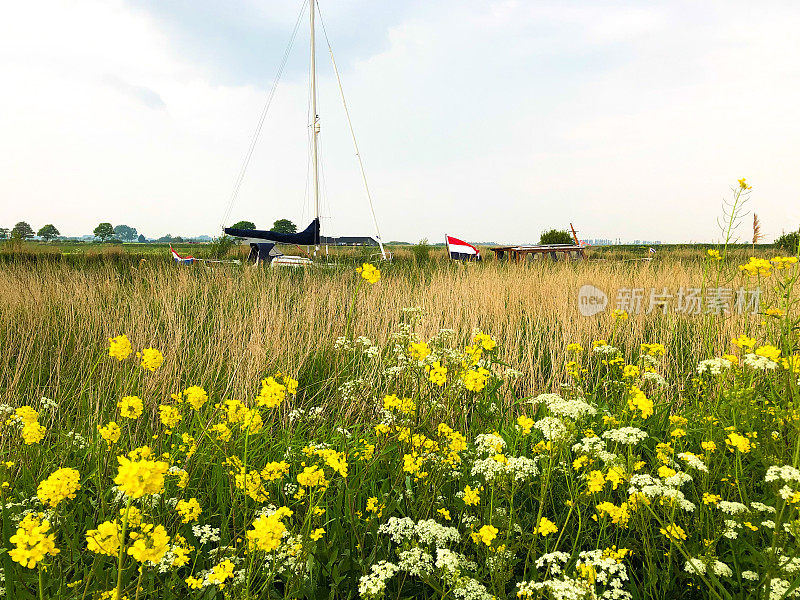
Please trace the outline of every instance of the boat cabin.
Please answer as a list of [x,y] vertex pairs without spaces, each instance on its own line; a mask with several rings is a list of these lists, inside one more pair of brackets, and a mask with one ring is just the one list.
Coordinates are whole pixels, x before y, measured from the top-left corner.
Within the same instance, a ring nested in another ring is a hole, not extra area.
[[566,244],[549,244],[547,245],[532,245],[500,246],[490,248],[495,254],[496,259],[519,263],[522,262],[531,262],[545,260],[556,262],[563,261],[576,261],[585,259],[584,249],[582,246]]

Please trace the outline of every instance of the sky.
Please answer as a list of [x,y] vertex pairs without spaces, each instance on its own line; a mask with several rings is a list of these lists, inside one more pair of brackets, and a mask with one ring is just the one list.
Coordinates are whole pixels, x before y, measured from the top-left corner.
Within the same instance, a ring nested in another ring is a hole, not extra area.
[[[800,4],[790,1],[625,2],[621,1],[409,0],[318,0],[320,13],[337,62],[383,240],[440,242],[446,233],[474,242],[535,243],[543,230],[575,225],[580,237],[671,242],[718,241],[721,206],[741,176],[753,186],[746,209],[758,214],[767,241],[800,225]],[[0,227],[26,220],[36,229],[51,222],[65,235],[87,235],[101,221],[131,225],[147,236],[219,234],[241,165],[304,0],[35,0],[5,5],[0,36]],[[308,39],[307,8],[239,194],[225,225],[245,218],[266,229],[277,219],[289,218],[303,229],[313,216],[309,176]],[[371,235],[375,231],[322,29],[318,26],[317,49],[324,235]],[[750,240],[752,215],[744,218],[737,237]]]

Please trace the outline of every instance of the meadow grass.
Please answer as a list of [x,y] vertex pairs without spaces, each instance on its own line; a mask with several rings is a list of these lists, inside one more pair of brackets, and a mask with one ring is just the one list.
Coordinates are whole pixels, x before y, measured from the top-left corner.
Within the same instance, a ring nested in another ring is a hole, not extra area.
[[[743,251],[720,262],[701,256],[660,257],[652,262],[591,261],[575,264],[450,264],[437,257],[418,265],[409,256],[384,266],[380,282],[370,286],[348,264],[298,271],[228,266],[185,268],[154,260],[103,259],[72,266],[61,261],[7,257],[0,268],[0,401],[6,408],[0,442],[4,462],[2,545],[12,551],[26,535],[41,556],[29,567],[7,553],[1,555],[8,597],[119,598],[436,597],[472,598],[549,597],[567,598],[778,597],[795,593],[800,564],[797,554],[799,471],[795,266],[742,280]],[[587,319],[578,312],[577,291],[588,282],[613,295],[619,288],[762,287],[764,303],[756,315],[605,314]],[[108,339],[123,334],[144,357],[120,356],[109,356]],[[163,352],[163,363],[149,363],[147,347]],[[77,470],[81,489],[74,486],[65,468]]]

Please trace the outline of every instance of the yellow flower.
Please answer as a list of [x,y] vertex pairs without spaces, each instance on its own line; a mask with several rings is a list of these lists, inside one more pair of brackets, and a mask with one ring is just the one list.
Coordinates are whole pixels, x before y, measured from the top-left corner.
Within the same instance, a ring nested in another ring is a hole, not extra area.
[[367,263],[363,263],[362,266],[357,268],[356,271],[357,273],[361,274],[361,277],[371,284],[375,284],[380,280],[381,276],[381,272],[374,265]]
[[634,365],[626,365],[623,370],[623,377],[628,378],[635,378],[639,376],[640,370],[638,366]]
[[253,523],[253,529],[247,531],[248,546],[249,552],[259,551],[270,552],[278,548],[286,528],[280,519],[284,516],[291,516],[291,511],[286,512],[280,510],[268,516],[263,515],[257,518]]
[[633,412],[638,409],[641,413],[642,418],[646,419],[653,414],[653,405],[652,401],[648,399],[642,390],[635,386],[631,386],[630,393],[628,400],[628,407]]
[[199,410],[208,400],[208,395],[204,388],[197,386],[190,386],[183,391],[181,395],[184,400],[192,406],[195,410]]
[[18,420],[24,425],[34,424],[38,422],[39,414],[36,410],[31,407],[26,405],[18,408],[15,411],[15,415]]
[[660,533],[665,536],[671,540],[675,541],[686,540],[687,538],[685,531],[679,526],[675,524],[671,524],[665,529],[660,527]]
[[685,429],[681,428],[677,428],[670,432],[670,436],[676,438],[684,437],[687,435]]
[[737,181],[741,190],[745,190],[752,189],[752,186],[749,186],[746,182],[746,178],[742,178]]
[[777,318],[784,316],[785,312],[782,310],[778,308],[770,308],[765,311],[765,313],[769,316],[771,316]]
[[159,493],[163,490],[164,476],[169,467],[167,463],[159,461],[152,461],[147,459],[131,460],[123,455],[118,457],[119,466],[118,473],[114,481],[126,495],[132,498],[139,498],[143,496]]
[[413,342],[408,346],[409,354],[412,358],[420,361],[425,359],[429,355],[432,353],[427,343],[423,342]]
[[640,347],[641,352],[647,355],[656,357],[665,355],[665,348],[662,344],[658,343],[649,344],[644,342]]
[[722,260],[719,250],[713,249],[708,249],[707,252],[708,257],[712,259],[717,261]]
[[436,511],[446,520],[449,521],[451,520],[451,516],[449,510],[445,508],[441,508]]
[[767,277],[771,275],[773,266],[771,262],[765,259],[750,257],[748,263],[744,265],[739,265],[738,269],[752,277],[759,276],[763,276]]
[[475,543],[482,542],[486,545],[490,546],[492,542],[496,537],[499,530],[491,525],[484,525],[481,529],[476,532],[472,533],[472,538]]
[[224,589],[226,580],[233,578],[234,565],[231,561],[227,559],[214,566],[210,573],[208,575],[208,582],[219,586],[219,589]]
[[269,408],[274,408],[280,405],[285,398],[287,390],[286,386],[280,383],[273,377],[268,377],[262,381],[262,387],[260,393],[256,399],[259,406],[266,406]]
[[429,375],[429,380],[436,385],[440,387],[446,383],[447,368],[438,361],[429,366],[426,366],[426,370]]
[[139,418],[143,411],[143,402],[138,396],[126,396],[119,401],[117,406],[120,410],[121,416],[126,418],[135,419]]
[[229,441],[232,435],[232,432],[228,426],[224,423],[220,423],[212,426],[210,429],[215,434],[218,441],[225,442]]
[[756,344],[756,340],[747,336],[743,334],[738,337],[732,340],[732,344],[740,348],[745,350],[749,350],[753,348]]
[[396,410],[405,414],[411,414],[416,410],[416,405],[412,399],[408,398],[399,398],[395,395],[388,395],[384,397],[383,405],[386,410]]
[[742,453],[748,453],[751,449],[751,443],[748,438],[735,432],[731,432],[726,439],[726,443],[729,447],[728,449],[732,452],[738,450]]
[[605,501],[607,502],[602,502],[595,507],[600,516],[609,515],[612,520],[612,524],[617,524],[621,526],[626,526],[630,518],[629,506],[627,502],[618,507],[612,503]]
[[524,415],[520,415],[517,419],[517,425],[524,435],[528,435],[531,431],[534,423],[533,419],[530,418]]
[[795,255],[790,257],[775,257],[770,260],[775,269],[787,269],[798,262],[798,259]]
[[141,563],[148,562],[154,566],[159,563],[169,548],[169,538],[164,527],[160,525],[153,526],[151,523],[142,527],[141,534],[138,535],[133,543],[127,550],[127,554],[133,557],[137,561]]
[[174,427],[182,420],[182,416],[178,408],[170,405],[159,405],[159,413],[160,419],[164,426],[170,428]]
[[196,521],[199,516],[202,512],[201,506],[196,498],[191,498],[187,501],[182,499],[176,504],[176,510],[182,517],[182,523],[188,523],[192,521]]
[[312,532],[311,532],[309,536],[311,540],[316,541],[322,538],[325,532],[325,528],[317,528]]
[[63,500],[68,499],[74,499],[77,491],[81,488],[80,481],[80,475],[77,470],[70,468],[62,468],[57,470],[46,479],[39,484],[37,491],[37,496],[44,506],[55,507]]
[[37,422],[24,424],[21,435],[26,445],[29,445],[38,443],[45,437],[46,429]]
[[592,470],[589,474],[587,478],[588,490],[591,492],[598,492],[602,490],[605,483],[605,479],[601,471],[597,470]]
[[716,495],[705,492],[702,498],[703,503],[707,505],[712,504],[716,505],[721,499],[721,495]]
[[117,424],[113,421],[110,421],[107,425],[103,426],[98,425],[97,428],[100,435],[107,443],[109,448],[119,440],[121,434],[121,430]]
[[574,469],[577,471],[584,467],[588,464],[588,455],[581,455],[574,460],[572,464]]
[[136,354],[141,360],[141,368],[154,372],[161,366],[164,360],[163,354],[158,349],[152,348],[147,348]]
[[702,449],[708,452],[713,452],[715,451],[717,446],[716,445],[713,441],[704,441],[700,444]]
[[622,467],[618,466],[612,466],[609,470],[606,476],[606,480],[612,484],[612,489],[616,490],[619,485],[624,481],[625,477],[625,472]]
[[623,321],[628,319],[629,318],[629,314],[625,311],[620,309],[616,309],[612,312],[612,316],[615,320],[619,321]]
[[556,525],[551,521],[545,517],[541,517],[538,526],[534,528],[533,533],[535,534],[539,534],[544,537],[552,533],[557,533],[558,529]]
[[480,500],[480,496],[479,493],[482,488],[475,489],[473,490],[468,484],[464,490],[464,494],[463,499],[464,503],[469,506],[479,504]]
[[474,338],[474,342],[482,347],[483,350],[487,351],[491,351],[495,349],[497,344],[495,340],[489,335],[484,333],[477,333]]
[[98,525],[97,529],[88,530],[86,534],[87,544],[87,549],[92,552],[109,556],[117,556],[119,552],[121,532],[116,521],[106,521]]
[[666,465],[662,465],[658,470],[658,474],[662,479],[666,479],[675,475],[676,471]]
[[223,408],[226,413],[227,420],[231,424],[241,421],[248,412],[247,407],[240,400],[234,399],[225,400],[223,404]]
[[60,552],[55,546],[55,534],[49,533],[50,529],[49,521],[42,519],[42,514],[28,513],[19,524],[15,535],[11,536],[9,541],[17,546],[9,552],[10,558],[24,567],[29,568],[35,568],[37,564],[44,559],[47,554],[54,556]]
[[566,348],[567,352],[572,352],[579,353],[583,351],[583,349],[581,345],[576,343],[569,343]]
[[761,346],[755,350],[755,354],[761,356],[765,357],[773,361],[777,361],[781,354],[781,350],[771,345],[765,345]]
[[462,375],[463,382],[466,389],[473,392],[480,392],[486,385],[489,371],[483,367],[479,367],[478,369],[468,370]]
[[384,506],[379,504],[377,497],[370,497],[367,502],[366,509],[367,512],[371,512],[375,513],[377,517],[381,517]]
[[123,334],[109,339],[109,356],[115,358],[121,361],[127,358],[131,354],[132,350],[131,344],[126,335]]
[[323,470],[315,465],[304,468],[304,471],[297,476],[297,480],[300,485],[307,487],[314,487],[319,485],[325,487],[328,483],[325,478]]

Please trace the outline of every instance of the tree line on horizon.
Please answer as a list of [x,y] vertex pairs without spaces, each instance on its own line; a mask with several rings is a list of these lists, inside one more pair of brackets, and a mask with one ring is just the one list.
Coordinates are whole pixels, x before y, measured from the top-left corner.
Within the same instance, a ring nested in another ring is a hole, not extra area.
[[[101,222],[92,232],[95,238],[101,242],[117,241],[146,243],[150,241],[165,243],[178,243],[184,241],[184,237],[168,234],[154,240],[149,240],[134,227],[123,224],[115,226],[108,222]],[[48,242],[59,239],[62,235],[54,224],[45,224],[36,232],[28,222],[20,221],[12,228],[0,227],[0,240],[12,239],[31,240],[36,237]],[[272,230],[284,233],[296,233],[297,229],[295,224],[287,219],[278,219],[273,223]],[[256,229],[256,225],[251,221],[242,220],[231,226],[240,229]]]

